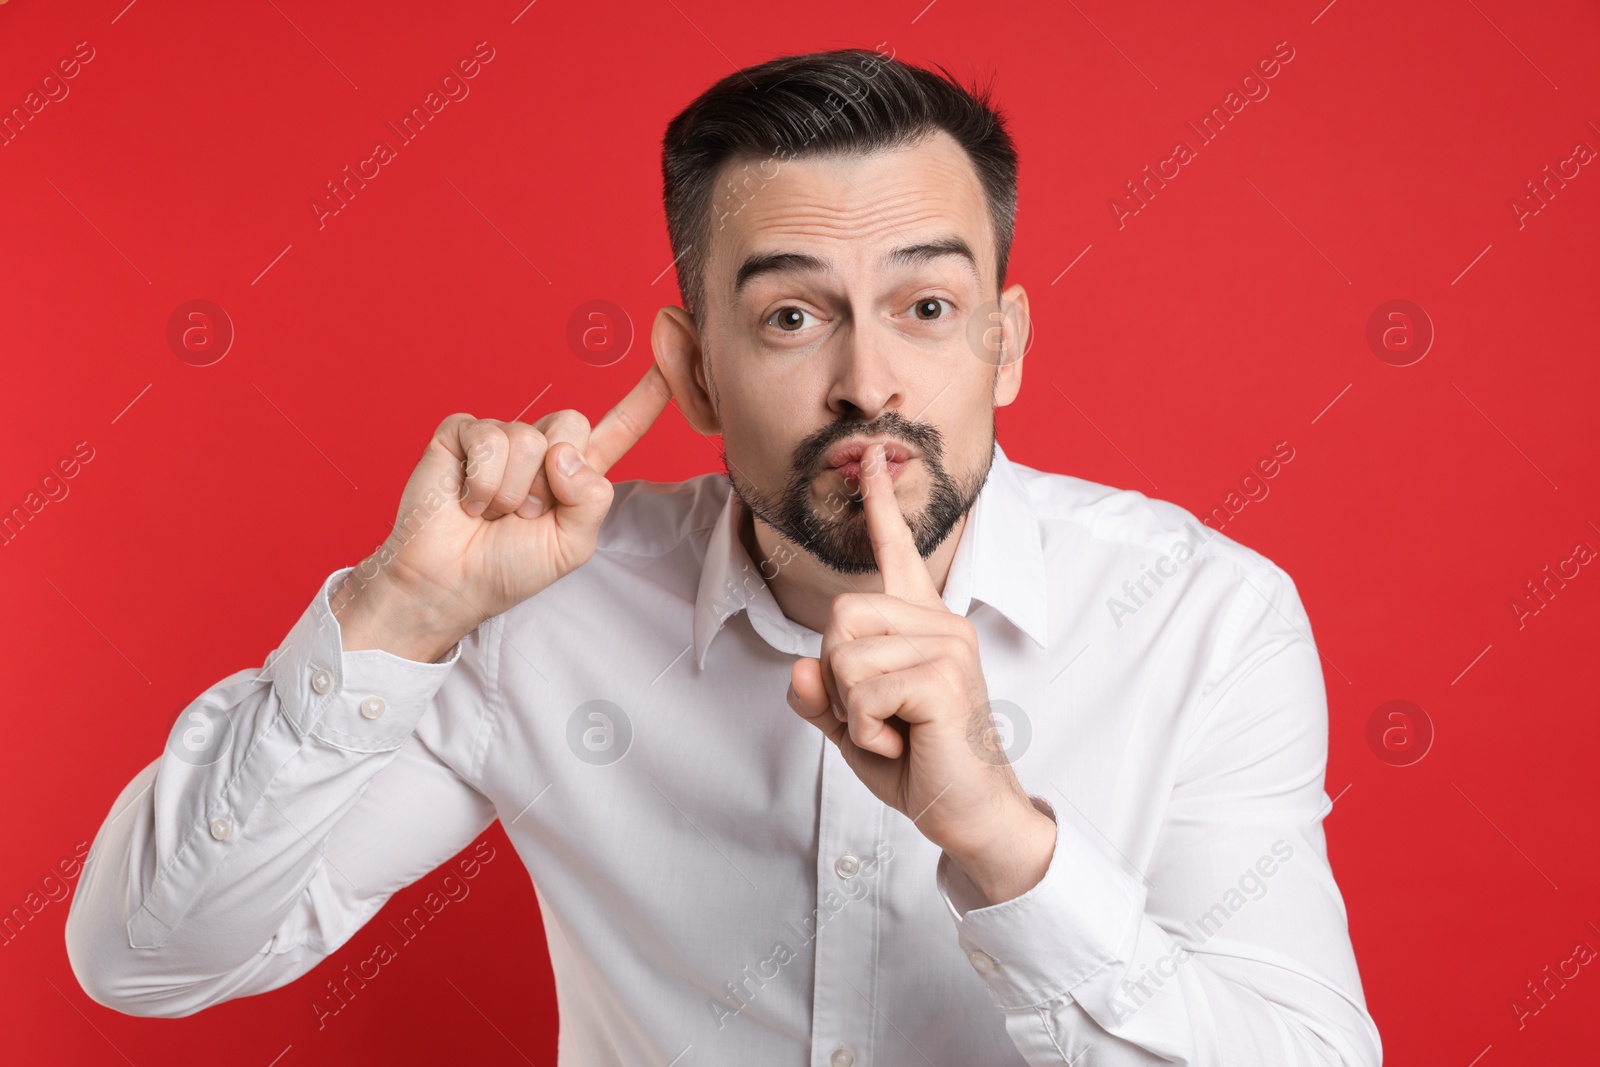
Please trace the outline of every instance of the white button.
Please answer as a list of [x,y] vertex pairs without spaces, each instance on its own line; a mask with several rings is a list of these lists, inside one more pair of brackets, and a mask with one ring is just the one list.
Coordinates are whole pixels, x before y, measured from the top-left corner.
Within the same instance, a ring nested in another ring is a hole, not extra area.
[[331,672],[324,668],[319,668],[311,675],[311,686],[316,694],[325,694],[333,687],[333,677]]
[[359,708],[361,715],[370,720],[375,719],[382,715],[386,709],[386,704],[380,697],[372,696],[365,699],[360,703]]
[[232,828],[231,821],[223,816],[212,820],[209,827],[212,838],[221,841],[227,840],[231,834]]
[[849,852],[837,858],[835,865],[836,874],[841,878],[848,879],[857,874],[860,868],[859,860]]
[[981,950],[974,950],[969,956],[969,960],[979,973],[986,974],[994,970],[997,964],[993,957]]
[[853,1051],[847,1047],[841,1046],[833,1051],[830,1058],[831,1067],[851,1067],[855,1061],[855,1057]]

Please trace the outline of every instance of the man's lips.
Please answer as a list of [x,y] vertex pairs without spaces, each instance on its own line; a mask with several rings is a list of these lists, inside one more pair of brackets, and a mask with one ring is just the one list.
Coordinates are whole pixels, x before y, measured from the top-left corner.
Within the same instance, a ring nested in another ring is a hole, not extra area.
[[[861,462],[872,440],[854,439],[837,445],[826,454],[825,463],[848,482],[859,482]],[[891,478],[897,477],[900,472],[914,457],[904,446],[892,441],[882,441],[886,468]]]
[[[860,478],[860,461],[850,461],[831,468],[835,473],[841,475],[848,483],[858,483]],[[885,463],[886,469],[892,479],[897,477],[901,471],[910,461],[906,460],[898,461],[890,460]]]

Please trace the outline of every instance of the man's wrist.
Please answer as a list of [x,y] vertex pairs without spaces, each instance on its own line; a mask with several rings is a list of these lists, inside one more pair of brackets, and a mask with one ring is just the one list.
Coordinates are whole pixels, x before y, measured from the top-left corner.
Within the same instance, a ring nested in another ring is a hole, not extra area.
[[1056,824],[1052,818],[1026,800],[1026,812],[1021,811],[980,849],[950,854],[950,858],[991,906],[1019,897],[1039,883],[1050,866],[1056,842]]
[[427,596],[409,592],[394,581],[384,568],[372,568],[370,559],[349,572],[329,596],[330,607],[339,624],[343,651],[379,649],[405,659],[432,664],[442,658],[471,628],[443,616]]

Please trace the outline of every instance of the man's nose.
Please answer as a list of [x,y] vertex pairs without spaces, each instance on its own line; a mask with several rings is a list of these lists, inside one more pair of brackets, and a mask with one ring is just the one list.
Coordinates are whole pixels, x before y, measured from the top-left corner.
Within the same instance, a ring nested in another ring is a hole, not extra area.
[[861,421],[871,421],[886,410],[903,406],[906,389],[899,376],[902,369],[891,338],[869,321],[864,324],[859,318],[851,327],[835,354],[834,380],[829,397],[829,407],[836,415],[849,416],[858,413]]

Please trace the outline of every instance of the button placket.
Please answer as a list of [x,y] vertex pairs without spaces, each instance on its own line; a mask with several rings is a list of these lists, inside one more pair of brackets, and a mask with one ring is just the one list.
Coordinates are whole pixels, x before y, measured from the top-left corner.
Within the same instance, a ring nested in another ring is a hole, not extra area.
[[816,865],[816,927],[811,942],[814,958],[811,1067],[844,1067],[869,1060],[876,1018],[874,1009],[858,991],[872,991],[878,950],[877,884],[865,885],[861,857],[874,850],[869,842],[881,832],[883,806],[850,768],[834,745],[824,745]]

